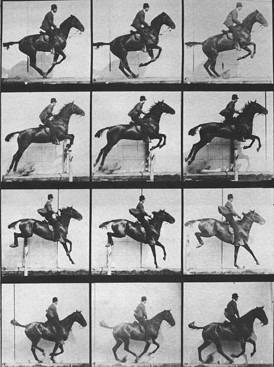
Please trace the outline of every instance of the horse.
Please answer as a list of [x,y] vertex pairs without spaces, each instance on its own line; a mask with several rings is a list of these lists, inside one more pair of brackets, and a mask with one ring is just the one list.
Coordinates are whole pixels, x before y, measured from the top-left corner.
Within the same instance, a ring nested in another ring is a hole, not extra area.
[[[186,46],[190,47],[198,45],[202,45],[202,49],[204,53],[208,58],[204,65],[205,70],[206,70],[210,77],[214,78],[216,77],[220,77],[215,68],[218,55],[221,52],[235,49],[235,42],[233,38],[229,38],[228,35],[229,31],[223,31],[222,33],[208,38],[202,42],[185,42]],[[237,60],[242,60],[249,56],[253,58],[256,52],[256,44],[251,41],[251,34],[254,23],[258,23],[262,26],[267,27],[268,23],[262,14],[257,10],[256,10],[251,13],[243,20],[241,25],[237,25],[236,28],[238,32],[239,42],[240,47],[248,52],[242,56],[237,58]],[[253,45],[253,53],[248,46]]]
[[[162,321],[166,321],[170,326],[175,326],[175,321],[170,310],[164,310],[156,315],[151,319],[147,320],[147,335],[146,339],[144,331],[136,321],[132,323],[128,323],[124,322],[115,326],[108,326],[103,320],[99,323],[101,327],[113,329],[113,336],[116,342],[112,350],[116,360],[120,362],[125,363],[127,359],[126,355],[121,359],[118,357],[117,352],[118,348],[124,343],[124,350],[131,354],[135,356],[135,363],[137,363],[142,356],[147,352],[152,342],[157,347],[147,355],[149,356],[155,353],[159,349],[160,345],[156,340],[157,339]],[[146,343],[143,352],[139,355],[130,350],[129,347],[130,339],[134,340],[143,341]]]
[[147,239],[146,232],[142,225],[138,222],[133,222],[129,220],[125,219],[116,219],[105,222],[99,225],[99,228],[103,228],[107,230],[108,244],[105,246],[114,246],[113,237],[119,238],[123,238],[127,236],[131,238],[140,243],[148,244],[150,247],[154,258],[154,262],[156,269],[158,266],[156,256],[155,245],[161,247],[164,255],[163,260],[166,261],[166,252],[165,248],[159,241],[161,229],[163,222],[167,222],[171,224],[175,223],[175,219],[168,213],[164,210],[157,211],[152,212],[152,219],[149,220],[149,224],[153,232],[152,236],[153,238],[149,240]]
[[[28,218],[20,219],[16,221],[9,224],[8,228],[14,230],[14,243],[9,246],[12,248],[18,247],[18,239],[19,237],[24,239],[24,247],[26,248],[28,244],[27,240],[35,234],[40,237],[49,241],[56,242],[60,242],[65,250],[67,256],[72,264],[75,264],[70,255],[72,249],[72,242],[67,238],[69,225],[72,218],[78,220],[78,221],[82,220],[82,216],[77,210],[72,207],[67,207],[58,210],[57,222],[55,230],[50,229],[49,225],[46,221],[42,221],[35,219]],[[67,243],[68,243],[70,247],[68,250]]]
[[97,138],[101,137],[103,132],[107,130],[107,143],[100,151],[98,155],[94,164],[94,168],[102,159],[98,170],[102,170],[106,158],[108,154],[111,150],[119,141],[123,139],[134,140],[142,140],[149,144],[149,139],[158,139],[158,144],[150,149],[161,148],[166,144],[166,135],[159,133],[160,121],[161,117],[163,113],[170,114],[175,114],[175,110],[163,101],[160,101],[152,105],[148,113],[144,116],[143,121],[145,126],[146,134],[144,134],[144,129],[142,129],[138,126],[131,124],[125,124],[115,125],[103,128],[97,131],[95,135]]
[[[130,32],[132,33],[117,37],[110,42],[99,42],[93,43],[93,46],[98,48],[106,45],[110,45],[110,50],[114,55],[120,59],[119,68],[124,75],[128,78],[137,78],[138,76],[131,70],[127,60],[127,55],[129,51],[139,51],[143,49],[145,44],[143,39],[138,32]],[[162,26],[165,25],[171,29],[175,29],[175,24],[169,16],[164,12],[162,12],[151,21],[150,27],[145,29],[147,36],[147,51],[151,59],[150,61],[143,63],[139,64],[139,67],[144,67],[157,60],[162,52],[162,48],[158,46],[159,38],[159,34]],[[158,49],[158,54],[154,57],[153,49]]]
[[[84,32],[84,27],[75,15],[71,15],[61,23],[59,29],[55,30],[52,47],[49,45],[49,40],[47,35],[41,34],[30,35],[23,38],[19,41],[13,42],[7,42],[3,43],[3,47],[9,49],[10,45],[19,44],[19,50],[28,56],[30,61],[30,66],[36,70],[43,78],[47,78],[47,75],[53,70],[55,66],[62,63],[66,59],[66,55],[63,50],[65,49],[70,30],[74,28],[80,31],[80,32]],[[50,52],[53,46],[54,50],[53,62],[50,68],[45,72],[39,68],[36,64],[36,54],[38,51],[45,52]],[[60,54],[62,58],[59,62],[58,60]]]
[[189,165],[193,162],[199,150],[207,144],[209,143],[216,137],[233,140],[244,141],[248,138],[252,142],[248,145],[243,147],[243,149],[251,148],[255,140],[259,141],[257,151],[259,151],[261,147],[261,142],[259,137],[252,134],[253,130],[253,120],[256,114],[268,115],[268,110],[264,107],[255,101],[248,101],[243,108],[241,113],[235,118],[233,120],[235,126],[234,130],[230,125],[222,123],[215,122],[203,123],[196,126],[189,130],[188,135],[194,136],[199,128],[200,141],[194,144],[185,160]]
[[[12,325],[20,327],[25,328],[25,334],[30,340],[32,344],[31,346],[31,350],[35,359],[39,363],[43,362],[37,358],[36,349],[40,351],[45,357],[45,350],[38,346],[39,341],[42,339],[56,343],[51,354],[50,352],[50,358],[53,363],[55,363],[54,357],[64,352],[63,341],[67,340],[71,331],[73,324],[76,322],[83,327],[87,327],[87,323],[81,311],[76,311],[66,317],[62,320],[60,320],[60,324],[62,327],[62,342],[59,341],[57,337],[55,327],[48,322],[32,322],[28,324],[24,325],[21,324],[15,320],[11,320]],[[56,352],[59,347],[60,352],[56,353]]]
[[261,216],[254,210],[251,210],[247,213],[242,213],[244,217],[236,222],[239,230],[240,240],[240,245],[235,245],[234,242],[234,233],[227,222],[223,222],[219,220],[212,218],[206,218],[195,220],[191,220],[185,223],[185,226],[193,228],[195,225],[195,236],[199,243],[198,248],[204,245],[204,240],[203,242],[202,237],[210,238],[211,237],[216,237],[225,243],[234,245],[234,265],[236,268],[240,268],[237,264],[237,259],[240,246],[247,250],[251,255],[255,261],[256,265],[260,265],[256,257],[251,249],[248,244],[249,236],[253,223],[257,223],[261,225],[265,225],[265,219]]
[[199,361],[203,363],[208,363],[203,361],[201,353],[204,349],[212,343],[216,344],[217,351],[231,363],[232,365],[233,361],[227,354],[224,353],[221,343],[222,340],[231,341],[238,341],[240,344],[242,349],[240,353],[230,355],[234,358],[237,358],[244,354],[245,354],[246,343],[248,342],[253,345],[253,350],[251,356],[255,355],[256,349],[256,343],[252,336],[253,333],[254,335],[253,326],[255,319],[259,319],[263,325],[268,325],[268,319],[265,312],[262,307],[256,307],[237,320],[237,325],[226,322],[222,323],[213,322],[204,326],[199,327],[195,326],[195,322],[190,323],[188,326],[189,328],[198,330],[199,329],[203,330],[202,335],[204,341],[203,344],[198,347],[198,351]]
[[[18,164],[24,152],[30,144],[35,143],[50,143],[52,140],[49,128],[44,126],[38,126],[40,127],[26,129],[24,130],[12,132],[5,137],[5,141],[9,142],[14,135],[19,134],[17,139],[18,145],[18,150],[13,156],[11,163],[7,171],[8,174],[13,168],[13,172],[16,172]],[[61,141],[68,139],[70,142],[66,146],[65,150],[68,151],[74,143],[74,135],[68,133],[69,122],[72,115],[76,115],[85,116],[85,112],[73,102],[71,102],[63,106],[59,113],[55,115],[51,123],[55,129],[58,140]]]

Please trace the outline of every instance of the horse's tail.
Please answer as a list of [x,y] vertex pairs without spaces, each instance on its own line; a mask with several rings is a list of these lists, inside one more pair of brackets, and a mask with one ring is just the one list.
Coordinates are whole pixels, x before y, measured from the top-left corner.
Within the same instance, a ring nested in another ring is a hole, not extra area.
[[112,329],[115,327],[113,326],[106,325],[108,324],[104,321],[100,321],[99,324],[100,326],[105,328]]
[[97,43],[93,43],[93,47],[99,48],[99,47],[107,45],[110,45],[110,42],[106,43],[107,42],[95,42]]
[[5,48],[9,49],[9,47],[15,44],[19,44],[20,41],[15,41],[17,42],[9,42],[3,43],[3,47],[7,47]]
[[15,135],[20,133],[22,131],[15,131],[17,132],[13,132],[9,134],[5,137],[5,141],[8,141],[6,142],[10,141],[11,138]]
[[99,225],[99,228],[105,228],[109,225],[108,224],[112,222],[112,220],[104,222]]
[[189,324],[188,325],[189,328],[197,330],[204,329],[204,327],[200,327],[196,326],[194,321]]
[[202,42],[186,42],[185,45],[189,47],[192,47],[197,45],[201,45],[204,43]]
[[28,327],[26,326],[28,325],[23,325],[18,322],[14,319],[9,322],[12,324],[12,325],[24,328]]
[[200,127],[204,124],[199,124],[201,125],[198,125],[194,127],[188,131],[188,135],[194,136],[196,133],[199,127]]
[[188,227],[193,225],[198,221],[196,220],[189,220],[191,221],[187,221],[185,224],[186,227]]
[[113,126],[106,127],[99,130],[95,133],[95,137],[99,138],[100,136],[101,138],[102,133],[106,130],[108,130],[117,125],[113,125]]
[[22,220],[18,220],[14,222],[13,222],[8,225],[9,230],[10,229],[15,227],[17,223],[18,223]]

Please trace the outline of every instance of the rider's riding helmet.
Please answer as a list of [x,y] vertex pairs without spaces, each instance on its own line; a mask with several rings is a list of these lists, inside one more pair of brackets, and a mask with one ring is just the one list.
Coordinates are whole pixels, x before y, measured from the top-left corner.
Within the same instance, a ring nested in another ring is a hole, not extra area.
[[238,100],[239,98],[237,94],[233,94],[232,96],[232,100]]
[[51,10],[54,11],[54,10],[57,11],[57,5],[56,4],[52,4],[51,6]]
[[51,194],[48,195],[48,200],[53,199],[53,195]]
[[149,4],[148,3],[144,3],[143,5],[143,9],[149,9]]
[[232,299],[233,299],[237,300],[239,297],[237,293],[233,293],[232,295]]
[[237,8],[242,8],[243,6],[241,2],[237,2],[236,7]]
[[140,99],[140,101],[146,101],[146,97],[145,96],[141,96]]
[[140,202],[141,201],[145,200],[145,196],[144,195],[140,195],[139,198]]
[[233,199],[233,194],[228,194],[228,197],[227,195],[228,200],[231,199]]
[[54,303],[58,301],[58,298],[57,297],[53,297],[52,302]]
[[146,296],[142,296],[141,299],[142,303],[144,301],[147,301],[147,297]]
[[50,103],[57,103],[57,102],[56,98],[51,98]]

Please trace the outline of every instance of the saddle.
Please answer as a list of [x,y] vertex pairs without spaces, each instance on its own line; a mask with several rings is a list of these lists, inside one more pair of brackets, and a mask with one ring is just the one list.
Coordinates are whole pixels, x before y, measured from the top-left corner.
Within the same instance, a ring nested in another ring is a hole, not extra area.
[[139,328],[139,331],[143,333],[144,331],[145,333],[145,330],[143,326],[139,323],[136,321],[135,320],[132,324],[133,327]]
[[231,31],[230,30],[226,30],[222,29],[222,34],[226,35],[228,39],[233,40],[233,35]]

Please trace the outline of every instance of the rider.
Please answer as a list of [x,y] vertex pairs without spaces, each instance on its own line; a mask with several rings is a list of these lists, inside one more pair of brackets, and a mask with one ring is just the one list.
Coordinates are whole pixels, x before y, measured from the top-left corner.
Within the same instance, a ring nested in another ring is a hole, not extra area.
[[240,51],[241,49],[239,42],[239,38],[238,33],[236,27],[237,25],[241,25],[242,24],[238,19],[238,11],[241,11],[243,6],[241,2],[237,2],[236,7],[236,8],[231,11],[227,16],[224,22],[224,23],[228,29],[232,32],[233,36],[236,50]]
[[146,139],[148,136],[148,134],[147,130],[144,126],[142,119],[141,120],[141,115],[146,115],[143,111],[142,109],[146,100],[146,98],[145,96],[141,96],[140,98],[140,102],[139,102],[129,111],[128,115],[131,119],[135,126],[140,125],[141,127],[142,132]]
[[58,232],[57,228],[57,224],[58,224],[57,220],[53,218],[54,217],[52,216],[56,214],[52,207],[53,199],[54,198],[52,194],[50,194],[48,195],[48,199],[46,202],[44,206],[44,213],[43,215],[44,217],[51,226],[52,224],[52,226],[54,230],[54,237],[56,238]]
[[57,311],[58,299],[57,297],[53,297],[52,300],[52,302],[46,311],[46,317],[49,323],[50,324],[54,326],[55,328],[56,335],[58,339],[58,341],[61,341],[63,338],[63,332],[62,325],[61,325]]
[[235,129],[234,119],[233,121],[234,114],[240,114],[240,112],[235,109],[235,106],[239,98],[237,94],[233,94],[231,100],[221,112],[220,110],[220,115],[224,116],[225,118],[225,119],[222,124],[226,124],[230,126],[234,129]]
[[144,42],[144,46],[143,51],[146,52],[147,52],[148,47],[147,40],[147,36],[144,30],[147,27],[149,27],[148,23],[145,22],[145,13],[148,12],[149,8],[149,4],[148,3],[144,3],[143,5],[143,9],[138,12],[135,17],[131,25],[133,27],[139,32]]
[[224,311],[224,314],[227,319],[233,324],[237,324],[238,319],[240,318],[237,306],[237,301],[239,297],[237,293],[233,293],[232,295],[232,299],[227,305]]
[[40,27],[42,33],[47,34],[49,37],[49,45],[51,49],[51,52],[54,52],[54,35],[57,28],[55,24],[54,23],[54,13],[58,12],[57,11],[57,6],[56,4],[52,4],[51,6],[51,10],[46,14]]
[[235,216],[241,219],[240,215],[238,215],[234,209],[232,204],[233,200],[233,196],[232,194],[228,194],[227,199],[228,199],[225,205],[226,210],[227,208],[228,213],[224,215],[226,219],[230,225],[233,229],[234,233],[234,245],[236,246],[240,246],[240,236],[238,226],[235,220],[234,219]]
[[147,327],[147,315],[145,306],[147,301],[147,297],[146,296],[142,296],[141,299],[141,301],[137,306],[134,312],[134,316],[135,318],[139,323],[141,327],[141,329],[144,329],[145,339],[146,341],[148,332]]
[[49,127],[52,140],[52,143],[58,145],[60,144],[59,140],[57,138],[54,126],[52,124],[53,118],[54,120],[53,110],[55,107],[57,102],[56,98],[51,98],[50,103],[50,104],[45,107],[40,114],[39,117],[41,121],[45,126]]
[[151,218],[151,216],[145,211],[144,207],[145,197],[144,195],[140,195],[139,197],[139,201],[136,207],[137,211],[137,213],[132,214],[130,209],[130,212],[131,214],[135,216],[135,217],[141,224],[144,228],[146,232],[146,235],[147,239],[149,242],[154,241],[153,236],[153,231],[150,226],[149,222],[144,218],[147,217]]

